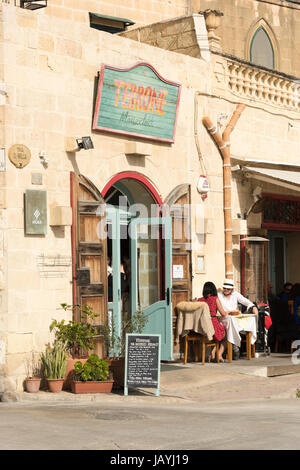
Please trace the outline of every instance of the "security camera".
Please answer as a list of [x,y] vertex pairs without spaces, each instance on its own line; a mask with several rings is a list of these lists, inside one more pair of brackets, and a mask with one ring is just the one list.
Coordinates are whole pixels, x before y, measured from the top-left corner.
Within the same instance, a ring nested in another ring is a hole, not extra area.
[[262,191],[262,187],[260,186],[258,186],[253,189],[252,194],[254,198],[254,200],[259,200],[263,197],[261,197]]
[[39,154],[39,156],[40,160],[43,165],[48,165],[49,161],[50,160],[46,157],[46,153],[45,150],[41,150]]

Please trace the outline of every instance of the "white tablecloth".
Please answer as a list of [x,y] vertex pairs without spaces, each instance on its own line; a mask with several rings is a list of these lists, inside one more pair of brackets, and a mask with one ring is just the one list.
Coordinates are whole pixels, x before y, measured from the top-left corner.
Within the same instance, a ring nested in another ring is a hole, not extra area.
[[226,331],[227,341],[239,347],[241,343],[241,339],[240,332],[244,332],[249,331],[252,333],[251,338],[251,344],[255,344],[257,337],[257,316],[248,314],[248,315],[231,316],[229,315],[223,319],[221,323],[222,323]]

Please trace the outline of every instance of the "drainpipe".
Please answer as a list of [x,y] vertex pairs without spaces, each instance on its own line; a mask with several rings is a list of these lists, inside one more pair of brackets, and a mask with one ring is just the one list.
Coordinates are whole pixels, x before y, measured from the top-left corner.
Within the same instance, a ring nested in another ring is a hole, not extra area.
[[218,148],[223,159],[223,173],[224,219],[225,245],[225,278],[233,279],[232,243],[232,221],[231,198],[231,161],[230,150],[230,135],[234,129],[236,124],[245,108],[244,104],[238,104],[231,118],[221,137],[221,135],[213,124],[209,117],[204,117],[202,121],[207,130],[210,134]]
[[246,251],[245,240],[244,240],[246,236],[245,235],[241,235],[240,238],[240,261],[240,273],[241,285],[241,289],[240,291],[242,295],[246,296],[245,285],[245,255]]

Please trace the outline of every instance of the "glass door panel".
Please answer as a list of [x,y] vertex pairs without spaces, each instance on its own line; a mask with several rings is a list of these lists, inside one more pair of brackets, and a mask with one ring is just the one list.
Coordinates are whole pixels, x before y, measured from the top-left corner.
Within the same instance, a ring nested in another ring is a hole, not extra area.
[[145,219],[139,218],[132,220],[130,224],[132,280],[131,289],[131,308],[132,314],[138,310],[142,310],[147,317],[147,323],[144,329],[145,334],[161,334],[161,344],[162,360],[172,360],[172,318],[171,285],[172,280],[171,273],[171,264],[172,226],[170,217],[156,218]]

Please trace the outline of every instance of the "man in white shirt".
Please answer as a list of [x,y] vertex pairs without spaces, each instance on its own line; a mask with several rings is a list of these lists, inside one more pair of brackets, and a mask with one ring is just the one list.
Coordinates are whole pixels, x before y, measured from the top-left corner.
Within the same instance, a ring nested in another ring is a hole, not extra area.
[[[225,279],[223,285],[223,292],[218,293],[218,297],[224,310],[228,314],[238,310],[238,304],[241,304],[247,307],[248,311],[252,306],[252,313],[258,316],[258,310],[255,304],[241,294],[235,291],[234,290],[234,285],[233,280],[229,279]],[[238,360],[239,356],[239,349],[237,345],[233,345],[233,358]]]
[[223,292],[218,293],[219,298],[222,306],[226,313],[228,314],[231,312],[238,310],[238,303],[239,303],[247,307],[247,311],[251,307],[253,307],[252,312],[254,314],[258,314],[258,311],[253,302],[252,302],[246,298],[241,294],[235,291],[234,290],[234,285],[233,280],[229,279],[225,279],[223,286]]

